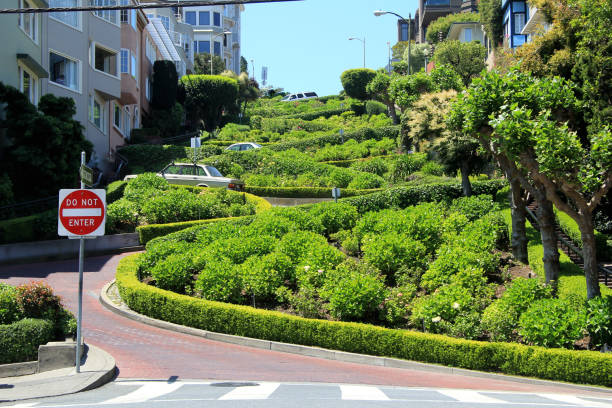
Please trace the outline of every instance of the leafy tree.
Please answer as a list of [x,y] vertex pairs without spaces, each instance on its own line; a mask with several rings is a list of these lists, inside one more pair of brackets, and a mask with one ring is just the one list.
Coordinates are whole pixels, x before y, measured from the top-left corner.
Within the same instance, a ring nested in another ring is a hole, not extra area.
[[177,99],[178,77],[174,62],[166,60],[157,60],[153,66],[153,95],[152,104],[155,109],[169,110],[173,107]]
[[237,75],[231,71],[225,71],[222,75],[236,80],[238,84],[239,88],[237,101],[242,113],[244,114],[246,110],[247,103],[258,99],[261,93],[257,81],[249,77],[247,73],[243,72],[239,75]]
[[374,78],[369,83],[366,88],[367,93],[377,100],[383,103],[387,106],[389,115],[392,119],[394,124],[399,124],[395,108],[395,101],[389,96],[389,88],[391,81],[388,75],[385,73],[378,72]]
[[[450,116],[449,123],[455,128],[462,129],[466,134],[478,138],[481,144],[494,155],[509,173],[520,181],[522,187],[534,195],[537,200],[551,202],[577,222],[581,235],[588,299],[600,296],[592,212],[612,186],[612,132],[609,127],[603,127],[594,132],[580,133],[580,122],[575,120],[582,108],[582,103],[577,99],[574,84],[559,78],[537,78],[514,70],[504,76],[494,72],[486,73],[482,79],[475,80],[465,94],[459,97]],[[547,280],[556,278],[547,272]]]
[[241,74],[243,72],[248,74],[249,73],[248,64],[247,60],[242,56],[240,58],[240,70]]
[[[194,62],[194,73],[197,75],[211,75],[210,61],[211,55],[210,53],[199,53],[195,55]],[[223,60],[220,56],[216,55],[212,56],[213,60],[213,70],[212,75],[218,75],[222,73],[225,69],[225,64]]]
[[[5,119],[0,120],[0,127],[5,129],[3,138],[0,142],[4,147],[0,152],[0,179],[4,180],[3,188],[18,201],[43,197],[56,194],[60,188],[77,187],[79,181],[80,153],[85,150],[88,155],[92,152],[92,144],[84,138],[82,125],[73,118],[76,111],[73,99],[60,97],[48,94],[41,97],[37,110],[18,89],[0,84],[0,105],[5,104]],[[12,184],[12,193],[8,190]],[[6,183],[7,176],[11,183]]]
[[408,65],[407,61],[403,60],[401,60],[392,63],[392,68],[393,72],[399,75],[407,75],[408,73]]
[[185,89],[185,108],[192,127],[197,127],[203,120],[205,129],[210,132],[219,126],[224,109],[228,109],[235,105],[238,96],[239,86],[235,79],[222,76],[200,75],[187,75],[180,79]]
[[435,91],[436,87],[429,75],[423,72],[420,72],[415,74],[404,76],[394,75],[391,80],[389,91],[390,96],[397,104],[400,108],[402,112],[418,100],[421,94]]
[[397,60],[401,60],[403,58],[405,50],[408,48],[408,42],[406,41],[398,41],[392,48],[392,58]]
[[461,78],[457,72],[451,67],[447,65],[437,65],[430,73],[431,80],[435,85],[437,89],[441,91],[448,90],[454,90],[458,92],[464,89],[463,83]]
[[341,81],[344,89],[347,95],[353,98],[361,100],[366,100],[369,96],[366,90],[367,86],[376,75],[376,71],[366,68],[361,68],[357,69],[351,69],[344,71],[341,75]]
[[463,43],[459,41],[454,40],[450,41],[444,41],[437,46],[433,56],[433,60],[436,64],[449,65],[460,75],[465,86],[469,85],[470,81],[480,73],[486,66],[485,60],[486,58],[486,49],[480,44],[475,42]]
[[492,42],[494,47],[500,46],[503,40],[502,7],[502,0],[480,0],[478,6],[480,14],[480,22],[483,24],[485,32]]
[[423,94],[402,116],[401,127],[401,144],[405,150],[410,150],[413,145],[419,152],[421,143],[426,142],[433,143],[441,139],[449,136],[445,120],[449,113],[450,109],[450,104],[455,98],[457,93],[454,91],[444,91]]
[[[427,43],[417,44],[413,43],[410,48],[410,72],[415,73],[420,71],[425,68],[425,63],[426,55],[430,49],[430,45],[426,44]],[[403,60],[407,62],[408,60],[408,49],[407,47],[403,55]]]
[[[436,44],[446,39],[450,28],[453,23],[466,22],[480,22],[480,15],[477,13],[457,13],[440,17],[435,20],[427,27],[426,38],[427,42],[431,44]],[[440,33],[442,33],[442,37],[440,40]]]

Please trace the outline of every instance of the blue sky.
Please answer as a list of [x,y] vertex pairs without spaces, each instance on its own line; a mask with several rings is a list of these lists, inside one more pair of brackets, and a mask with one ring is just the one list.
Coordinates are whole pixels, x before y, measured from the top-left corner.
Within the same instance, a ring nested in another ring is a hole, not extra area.
[[390,15],[375,17],[372,12],[378,9],[395,12],[407,18],[410,12],[413,16],[418,6],[418,0],[306,0],[302,1],[246,5],[242,18],[242,55],[249,61],[249,73],[253,72],[252,59],[255,67],[256,79],[261,83],[261,66],[268,66],[268,85],[284,88],[287,92],[316,91],[320,96],[336,94],[341,90],[340,75],[345,69],[363,67],[363,45],[361,41],[348,41],[349,37],[365,38],[366,67],[374,69],[386,66],[388,57],[387,41],[393,46],[397,41],[397,17]]

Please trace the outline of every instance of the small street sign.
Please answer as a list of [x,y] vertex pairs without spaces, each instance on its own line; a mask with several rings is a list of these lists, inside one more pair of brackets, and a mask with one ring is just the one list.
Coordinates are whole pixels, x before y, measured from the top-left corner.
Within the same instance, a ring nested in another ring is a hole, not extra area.
[[200,148],[201,146],[201,141],[200,137],[194,137],[192,138],[191,139],[191,148],[195,149],[196,148]]
[[90,190],[82,189],[62,189],[59,193],[58,236],[103,236],[105,232],[106,194],[105,189],[94,189]]
[[336,201],[339,197],[340,199],[341,193],[340,188],[334,187],[332,190],[332,199],[333,197]]
[[82,164],[79,171],[81,180],[83,183],[90,186],[93,185],[93,178],[94,173],[93,169],[86,166],[86,165]]

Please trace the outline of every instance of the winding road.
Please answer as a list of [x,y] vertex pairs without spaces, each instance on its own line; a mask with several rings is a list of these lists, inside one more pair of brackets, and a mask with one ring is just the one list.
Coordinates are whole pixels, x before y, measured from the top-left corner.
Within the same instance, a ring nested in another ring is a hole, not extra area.
[[[341,362],[252,348],[219,342],[156,328],[116,315],[102,306],[98,300],[100,292],[104,285],[113,279],[119,260],[127,254],[86,257],[85,264],[84,283],[83,330],[85,341],[109,352],[116,360],[120,379],[195,380],[267,381],[282,382],[360,384],[390,386],[509,391],[532,393],[576,393],[576,390],[559,384],[533,384],[472,376],[372,366]],[[6,266],[0,266],[0,281],[15,285],[34,280],[45,280],[62,298],[64,305],[74,312],[77,306],[77,289],[78,283],[77,260],[69,260]],[[579,390],[580,395],[602,396],[598,391]]]

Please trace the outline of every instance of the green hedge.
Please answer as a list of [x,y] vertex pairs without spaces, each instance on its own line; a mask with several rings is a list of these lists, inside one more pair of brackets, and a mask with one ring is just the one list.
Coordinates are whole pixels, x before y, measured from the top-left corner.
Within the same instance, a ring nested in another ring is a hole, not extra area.
[[36,241],[45,240],[57,239],[57,209],[53,209],[44,212],[28,216],[16,218],[0,221],[0,244]]
[[[139,240],[142,245],[144,245],[155,238],[198,225],[221,221],[228,220],[232,220],[249,219],[253,217],[249,216],[244,216],[242,217],[234,217],[218,218],[202,220],[198,220],[161,224],[151,224],[137,227],[136,230],[139,235]],[[256,207],[256,214],[270,209],[272,207],[270,203],[264,199],[256,196],[249,193],[245,193],[248,202],[254,203]],[[205,188],[201,187],[183,186],[179,187],[192,190],[200,190]]]
[[[164,167],[173,161],[178,160],[182,160],[191,157],[192,151],[190,147],[174,145],[128,145],[120,149],[120,153],[128,159],[128,168],[130,173],[157,172],[161,171]],[[222,147],[210,145],[203,145],[200,151],[201,157],[208,157],[214,155],[221,154],[223,151]]]
[[365,324],[309,319],[266,310],[203,300],[162,290],[139,282],[136,276],[138,255],[122,258],[118,267],[116,277],[121,297],[131,309],[150,317],[205,330],[267,340],[373,355],[405,359],[484,371],[499,372],[547,379],[608,386],[612,386],[612,355],[588,351],[575,351],[560,349],[548,349],[508,343],[488,343],[397,329],[389,329]]
[[272,150],[279,151],[289,150],[294,148],[301,151],[313,148],[318,148],[323,147],[328,144],[333,145],[337,145],[342,144],[348,140],[353,139],[359,142],[372,139],[379,140],[386,138],[395,139],[399,136],[400,126],[388,126],[376,128],[362,128],[349,132],[345,132],[344,135],[340,135],[339,132],[311,138],[274,144],[268,147]]
[[[579,249],[582,249],[582,244],[580,231],[576,222],[567,214],[555,208],[555,214],[560,227]],[[612,238],[605,234],[595,231],[596,246],[597,256],[598,260],[608,260],[612,259]]]
[[123,197],[124,191],[127,185],[127,181],[118,180],[111,183],[106,187],[106,203],[107,205]]
[[35,319],[24,319],[8,325],[0,325],[0,356],[0,364],[4,364],[11,363],[37,360],[39,345],[45,344],[54,339],[54,330],[53,323],[47,320]]
[[358,162],[370,160],[376,158],[384,158],[395,157],[398,155],[383,155],[379,156],[374,156],[362,158],[344,160],[324,161],[319,163],[333,165],[337,167],[347,168],[351,166],[353,163]]
[[[371,211],[375,211],[386,208],[393,207],[403,208],[423,202],[433,202],[448,201],[463,196],[462,188],[460,183],[437,183],[425,185],[398,187],[367,195],[347,198],[342,200],[357,207],[360,213]],[[476,181],[472,183],[473,195],[487,194],[492,196],[496,195],[497,191],[506,185],[506,180],[488,180],[484,181]]]
[[[262,197],[296,198],[331,198],[332,187],[268,187],[246,186],[245,190],[249,193]],[[365,190],[345,189],[341,189],[341,197],[352,197],[382,191],[382,189],[369,189]]]
[[[231,145],[235,143],[245,143],[245,141],[235,141],[215,140],[206,140],[208,141],[202,143],[203,147],[205,145],[215,146],[226,147]],[[261,146],[265,146],[274,144],[275,143],[267,142],[255,142]]]
[[342,114],[342,113],[350,110],[350,104],[346,103],[347,107],[343,108],[339,108],[323,110],[287,115],[281,116],[286,119],[299,119],[307,121],[310,121],[321,117],[325,118],[329,118],[333,116]]

